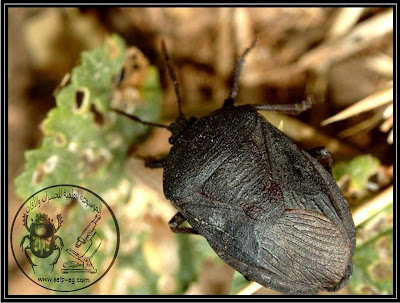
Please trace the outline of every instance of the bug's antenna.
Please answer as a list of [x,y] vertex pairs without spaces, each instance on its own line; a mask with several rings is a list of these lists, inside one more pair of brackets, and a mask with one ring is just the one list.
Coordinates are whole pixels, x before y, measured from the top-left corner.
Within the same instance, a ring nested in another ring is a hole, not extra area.
[[163,128],[169,128],[169,126],[157,123],[150,122],[144,121],[137,117],[133,115],[128,114],[120,110],[113,108],[111,110],[117,113],[127,117],[132,120],[146,125],[158,127]]
[[258,42],[258,38],[256,38],[250,47],[249,46],[239,58],[238,56],[236,63],[234,71],[234,80],[231,92],[228,101],[230,99],[233,104],[233,102],[237,95],[240,75],[245,58],[247,56],[251,49],[253,49]]
[[182,101],[180,93],[179,84],[177,80],[176,74],[173,67],[170,62],[165,43],[164,39],[163,41],[162,39],[161,44],[162,50],[166,63],[169,74],[170,77],[173,83],[174,88],[178,106],[179,116],[180,117],[184,118],[184,115],[182,111]]

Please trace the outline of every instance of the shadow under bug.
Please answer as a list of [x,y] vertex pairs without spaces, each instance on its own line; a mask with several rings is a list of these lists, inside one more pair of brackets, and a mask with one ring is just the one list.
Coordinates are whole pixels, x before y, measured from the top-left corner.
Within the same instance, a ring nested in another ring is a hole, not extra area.
[[[302,151],[283,133],[273,126],[256,111],[261,110],[270,110],[293,114],[297,114],[311,108],[311,101],[307,100],[297,104],[275,105],[253,105],[233,106],[237,94],[240,74],[245,57],[255,45],[256,41],[237,60],[234,73],[234,83],[230,94],[221,108],[199,119],[185,117],[181,108],[181,97],[176,76],[163,43],[162,47],[170,77],[173,81],[179,112],[177,119],[169,126],[143,121],[137,117],[115,110],[135,121],[154,126],[167,128],[171,133],[170,141],[173,145],[169,154],[165,159],[147,162],[146,166],[153,168],[164,167],[163,188],[166,197],[179,212],[169,222],[172,232],[200,234],[205,237],[218,256],[248,279],[287,294],[315,294],[320,290],[337,291],[347,284],[352,274],[352,258],[355,247],[355,228],[347,202],[330,174],[331,154],[324,148],[316,148],[309,151]],[[192,227],[179,227],[186,220]]]

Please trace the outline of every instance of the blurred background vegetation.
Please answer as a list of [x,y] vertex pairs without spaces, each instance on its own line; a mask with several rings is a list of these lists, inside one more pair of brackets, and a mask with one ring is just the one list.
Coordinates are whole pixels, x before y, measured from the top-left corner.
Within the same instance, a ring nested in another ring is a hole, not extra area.
[[[178,76],[183,98],[183,110],[187,116],[202,116],[221,106],[229,91],[236,57],[258,36],[259,43],[248,56],[242,74],[237,104],[256,103],[294,103],[312,94],[318,102],[311,110],[294,118],[272,113],[264,113],[272,124],[279,125],[302,149],[325,145],[334,155],[334,175],[349,202],[357,228],[357,249],[354,258],[354,276],[340,294],[391,294],[393,281],[393,218],[392,214],[393,178],[393,8],[288,8],[95,8],[16,8],[8,8],[9,99],[8,104],[9,221],[10,225],[18,208],[31,194],[47,185],[70,182],[87,187],[101,196],[114,210],[121,229],[121,246],[117,262],[105,277],[84,292],[111,294],[278,294],[248,282],[217,258],[204,239],[198,236],[176,235],[170,231],[167,222],[176,212],[162,194],[162,170],[145,169],[139,157],[167,154],[169,133],[163,129],[150,129],[109,112],[108,107],[112,104],[148,120],[170,123],[177,115],[176,101],[160,50],[160,41],[164,39]],[[49,294],[48,290],[39,287],[27,279],[17,267],[10,252],[9,288],[10,294]],[[47,160],[56,154],[77,171],[70,175],[57,174],[49,170]],[[123,66],[125,75],[120,82],[116,81]],[[80,152],[79,156],[74,156],[70,149]],[[83,178],[75,180],[80,173]]]

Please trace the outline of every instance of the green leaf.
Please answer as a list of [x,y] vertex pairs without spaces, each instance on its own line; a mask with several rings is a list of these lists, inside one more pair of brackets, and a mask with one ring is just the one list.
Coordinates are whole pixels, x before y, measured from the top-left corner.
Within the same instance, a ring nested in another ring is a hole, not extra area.
[[[129,270],[134,270],[138,281],[136,286],[130,286],[129,290],[129,294],[138,294],[142,295],[159,294],[157,282],[158,282],[159,276],[151,270],[147,263],[142,249],[143,247],[143,243],[148,235],[144,233],[140,233],[139,235],[136,234],[135,236],[138,242],[138,245],[135,250],[128,254],[122,254],[118,259],[118,271]],[[123,283],[125,283],[130,281],[124,281]]]
[[375,174],[380,164],[380,160],[370,155],[361,155],[356,157],[349,162],[340,162],[336,164],[333,168],[333,174],[334,178],[338,181],[347,175],[350,179],[349,192],[360,191],[365,191],[368,182],[371,176]]
[[[114,188],[123,181],[130,180],[124,169],[127,159],[127,152],[131,144],[141,139],[148,131],[148,127],[135,123],[108,110],[114,93],[113,82],[115,77],[122,69],[125,59],[126,45],[120,37],[113,35],[104,46],[82,53],[81,65],[73,69],[71,77],[71,83],[62,89],[56,96],[56,107],[49,112],[42,125],[44,137],[41,147],[25,153],[26,163],[25,171],[15,179],[16,194],[24,199],[44,187],[59,184],[74,184],[89,188],[100,195]],[[152,66],[148,66],[145,71],[144,80],[135,88],[141,101],[134,114],[140,116],[145,120],[152,121],[157,120],[160,114],[160,107],[161,95],[157,69]],[[126,194],[119,199],[126,200]],[[100,116],[101,123],[95,120]]]
[[178,242],[179,248],[179,257],[180,263],[179,268],[176,274],[177,285],[178,285],[177,293],[182,293],[186,291],[192,283],[198,281],[200,270],[202,265],[205,260],[210,259],[216,262],[222,262],[215,253],[212,249],[208,243],[205,238],[194,235],[194,236],[182,234],[177,234],[176,237]]
[[361,225],[357,230],[356,237],[357,241],[355,254],[352,260],[354,266],[353,275],[349,283],[350,288],[354,294],[393,294],[393,206],[391,205],[380,212]]
[[[133,180],[125,170],[128,159],[128,150],[132,144],[140,141],[149,131],[148,127],[132,121],[109,110],[116,91],[114,80],[124,66],[126,55],[126,47],[124,41],[114,34],[104,46],[82,53],[81,65],[73,69],[71,76],[71,83],[60,90],[56,97],[56,105],[48,114],[42,125],[44,136],[41,146],[25,153],[25,171],[15,179],[16,194],[24,199],[43,188],[57,184],[72,184],[82,186],[91,190],[104,198],[113,193],[113,201],[107,201],[111,203],[127,202],[130,192],[121,188],[133,188]],[[128,89],[134,90],[139,102],[134,101],[134,114],[148,121],[156,121],[160,115],[161,93],[157,68],[153,66],[144,66],[142,81]],[[140,271],[143,276],[144,281],[139,288],[131,289],[132,293],[157,293],[157,276],[150,272],[139,248],[131,254],[130,262],[125,263],[126,255],[121,258],[122,265],[127,268],[126,275]],[[80,217],[77,213],[74,234],[80,234],[87,222],[79,222]],[[98,252],[96,268],[101,268],[102,260],[111,257],[105,252]],[[61,229],[60,234],[64,239],[66,247],[74,247],[73,239],[65,235]],[[133,231],[121,228],[121,238],[128,240]],[[45,286],[56,290],[62,286],[52,284],[56,282],[45,282]],[[80,294],[92,293],[93,287],[76,292]],[[118,283],[112,286],[115,290],[120,287]],[[67,207],[60,203],[57,207]],[[56,275],[61,273],[55,270]]]
[[115,34],[112,37],[104,47],[95,49],[90,51],[84,51],[81,56],[82,65],[74,68],[71,77],[72,86],[76,89],[80,89],[87,90],[92,95],[91,100],[97,107],[100,112],[105,112],[108,107],[111,96],[111,84],[116,74],[120,71],[125,59],[125,44],[123,40]]

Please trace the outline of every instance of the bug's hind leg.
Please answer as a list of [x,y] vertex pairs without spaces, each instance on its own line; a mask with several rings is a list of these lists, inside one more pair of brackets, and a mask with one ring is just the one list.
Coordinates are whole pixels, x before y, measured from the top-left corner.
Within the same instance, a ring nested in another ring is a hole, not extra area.
[[193,234],[198,234],[198,232],[191,227],[179,227],[182,223],[186,221],[186,218],[179,212],[176,214],[175,214],[173,218],[168,223],[172,231],[176,233]]
[[56,244],[54,250],[57,250],[58,252],[58,254],[54,261],[50,264],[52,267],[52,269],[50,273],[52,273],[54,269],[55,264],[57,263],[61,253],[61,250],[59,246],[57,245]]
[[29,246],[27,246],[24,250],[26,257],[28,261],[31,266],[34,273],[35,273],[35,271],[34,267],[38,265],[34,264],[27,252],[27,250],[31,250],[31,247]]
[[322,147],[317,147],[307,150],[307,152],[319,162],[331,175],[332,173],[332,166],[333,160],[332,155],[328,150],[326,147],[320,146]]

